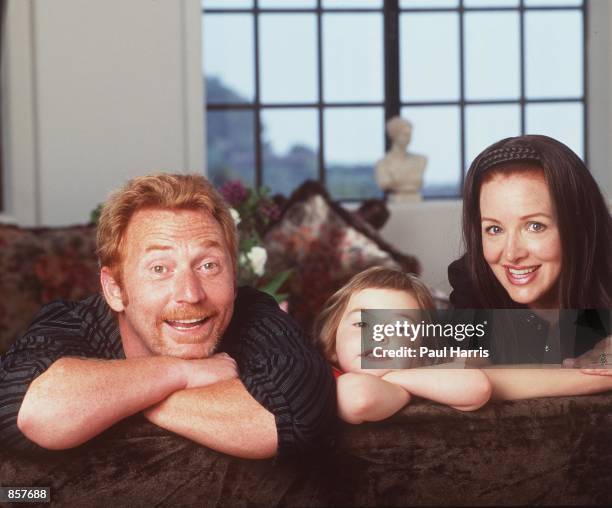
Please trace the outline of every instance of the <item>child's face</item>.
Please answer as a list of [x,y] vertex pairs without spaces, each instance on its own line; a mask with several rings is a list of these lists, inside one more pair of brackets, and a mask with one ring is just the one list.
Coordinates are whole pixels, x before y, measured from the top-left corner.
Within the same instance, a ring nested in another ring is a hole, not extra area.
[[336,335],[336,353],[339,366],[345,372],[361,372],[378,376],[382,376],[391,370],[392,360],[386,359],[380,360],[380,369],[361,369],[362,354],[361,347],[361,309],[368,309],[378,310],[385,309],[420,309],[419,304],[414,295],[406,291],[389,289],[367,288],[353,294],[350,298],[346,309],[341,319]]

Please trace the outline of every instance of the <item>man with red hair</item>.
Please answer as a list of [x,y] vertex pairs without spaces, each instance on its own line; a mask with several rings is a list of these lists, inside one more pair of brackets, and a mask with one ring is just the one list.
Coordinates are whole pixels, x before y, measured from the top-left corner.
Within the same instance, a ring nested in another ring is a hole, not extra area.
[[136,178],[109,198],[99,220],[97,242],[102,293],[80,302],[55,302],[42,309],[24,336],[18,340],[0,361],[0,439],[7,447],[61,449],[78,446],[128,416],[141,412],[153,423],[219,451],[246,458],[259,458],[310,451],[329,444],[335,418],[335,387],[329,368],[291,317],[281,311],[270,296],[250,288],[236,288],[236,228],[226,203],[202,176],[158,174]]

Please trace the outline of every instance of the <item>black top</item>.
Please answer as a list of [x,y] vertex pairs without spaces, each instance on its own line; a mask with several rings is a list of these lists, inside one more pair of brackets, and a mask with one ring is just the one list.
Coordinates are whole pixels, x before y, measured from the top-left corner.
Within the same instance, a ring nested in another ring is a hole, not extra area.
[[[261,405],[274,414],[278,433],[279,455],[290,455],[314,450],[331,445],[336,422],[335,384],[328,364],[309,343],[304,333],[292,318],[280,309],[272,297],[253,288],[239,288],[232,319],[218,349],[231,355],[237,362],[240,378],[248,391]],[[0,445],[20,450],[36,450],[40,448],[24,436],[17,427],[17,414],[30,383],[60,357],[69,356],[106,359],[125,359],[117,321],[103,297],[98,294],[79,302],[57,301],[43,307],[25,334],[0,359]]]
[[[579,356],[591,349],[600,341],[610,335],[610,309],[560,309],[559,320],[552,331],[558,335],[559,345],[552,345],[551,336],[551,325],[524,305],[517,305],[512,309],[487,309],[474,313],[480,322],[488,321],[491,329],[491,340],[480,343],[474,342],[471,347],[483,346],[491,351],[493,363],[507,364],[518,363],[560,363],[563,359]],[[469,274],[465,255],[450,264],[448,268],[449,282],[453,289],[450,296],[451,305],[456,309],[483,309]]]
[[483,307],[471,280],[465,254],[462,257],[454,261],[449,265],[447,270],[449,283],[453,289],[449,297],[451,304],[454,308],[475,309]]

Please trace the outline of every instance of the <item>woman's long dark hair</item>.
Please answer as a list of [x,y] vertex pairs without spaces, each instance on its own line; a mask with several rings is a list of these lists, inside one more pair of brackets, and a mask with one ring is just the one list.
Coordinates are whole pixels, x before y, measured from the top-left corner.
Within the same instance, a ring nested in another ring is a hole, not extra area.
[[541,135],[526,135],[501,140],[485,149],[471,164],[465,181],[463,204],[463,232],[466,251],[466,260],[472,285],[483,308],[509,308],[522,306],[512,300],[495,276],[486,261],[483,254],[480,207],[480,190],[484,178],[492,172],[516,170],[516,162],[541,168],[548,186],[556,212],[563,256],[559,284],[560,308],[612,308],[612,221],[603,196],[594,179],[580,158],[569,148],[555,139]]

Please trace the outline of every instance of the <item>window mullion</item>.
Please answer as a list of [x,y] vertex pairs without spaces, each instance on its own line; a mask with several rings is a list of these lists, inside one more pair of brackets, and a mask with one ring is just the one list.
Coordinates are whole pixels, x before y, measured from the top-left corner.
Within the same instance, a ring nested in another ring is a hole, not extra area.
[[589,32],[589,3],[583,0],[582,7],[583,17],[582,15],[583,27],[583,92],[582,96],[583,112],[583,143],[584,149],[583,158],[587,167],[589,167],[589,156],[588,135],[589,131],[588,116],[588,71],[589,67],[588,63],[589,57],[586,41],[587,35]]
[[465,13],[463,0],[460,0],[459,5],[459,64],[460,108],[460,176],[461,176],[459,189],[462,194],[464,183],[466,171],[466,114],[465,107],[466,107],[465,88]]
[[[399,0],[384,0],[384,62],[385,104],[385,119],[387,120],[395,116],[400,114],[400,53],[399,30]],[[386,136],[386,149],[390,149],[390,141]]]
[[520,49],[519,53],[520,65],[520,119],[521,135],[525,135],[526,131],[526,102],[525,85],[526,81],[525,70],[525,30],[524,26],[525,22],[525,17],[524,0],[520,0],[519,9],[519,37]]
[[319,130],[319,134],[318,139],[319,143],[318,158],[318,178],[322,185],[325,185],[326,177],[325,173],[324,144],[324,112],[323,103],[324,99],[323,94],[323,70],[322,29],[322,11],[321,0],[317,0],[317,52],[318,102],[317,107]]
[[260,63],[259,40],[259,17],[258,0],[254,0],[254,12],[253,16],[254,30],[254,53],[255,63],[254,67],[255,73],[254,121],[255,123],[254,129],[255,133],[255,187],[258,188],[262,185],[263,180],[262,175],[263,171],[262,166],[262,149],[261,145],[262,141],[261,137],[262,131],[261,113],[260,92]]

